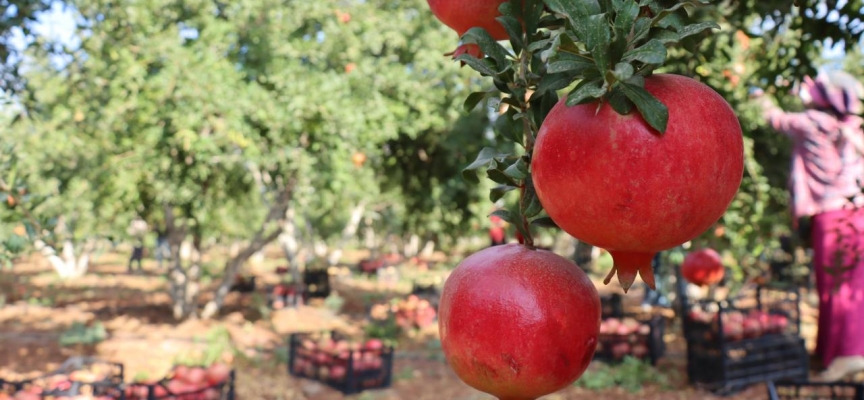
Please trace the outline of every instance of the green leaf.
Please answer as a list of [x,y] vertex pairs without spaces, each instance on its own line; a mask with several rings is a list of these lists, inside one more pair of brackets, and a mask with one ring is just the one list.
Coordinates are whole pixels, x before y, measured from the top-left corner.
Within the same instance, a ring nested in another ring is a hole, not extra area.
[[541,227],[548,228],[559,228],[558,226],[550,217],[546,216],[547,217],[543,217],[537,218],[532,221],[531,222],[531,226]]
[[567,73],[551,73],[544,76],[539,83],[535,91],[532,95],[532,99],[543,95],[551,91],[555,91],[563,89],[569,86],[573,81],[576,75],[571,72]]
[[473,111],[476,107],[489,93],[487,92],[474,92],[469,95],[463,105],[463,109],[467,112]]
[[487,167],[497,160],[502,160],[507,158],[509,154],[499,152],[493,148],[485,147],[480,152],[474,162],[471,163],[468,167],[464,168],[462,172],[463,178],[467,181],[475,183],[479,183],[479,179],[473,171]]
[[489,64],[491,62],[484,59],[479,59],[469,54],[461,54],[454,60],[463,62],[476,71],[485,76],[494,76],[497,74]]
[[606,91],[604,86],[605,82],[601,79],[588,81],[582,81],[568,96],[566,103],[567,106],[574,106],[600,97],[604,95]]
[[626,115],[632,112],[633,107],[633,103],[625,95],[622,90],[614,90],[608,100],[610,106],[618,113],[622,115]]
[[490,201],[494,203],[501,199],[507,193],[516,189],[518,187],[507,185],[500,185],[490,190]]
[[533,180],[529,177],[525,181],[525,189],[522,201],[525,206],[523,216],[527,218],[532,218],[544,210],[538,198],[533,184]]
[[554,74],[564,72],[569,72],[573,74],[578,74],[586,69],[594,66],[594,63],[587,59],[569,59],[565,60],[560,60],[550,63],[547,68],[547,74]]
[[506,175],[518,181],[525,179],[529,174],[528,167],[524,159],[521,156],[517,161],[512,164],[506,169],[503,171]]
[[477,27],[473,27],[466,32],[462,37],[463,43],[468,44],[477,44],[486,56],[491,57],[496,63],[499,71],[505,69],[505,66],[509,65],[508,57],[509,55],[507,49],[505,48],[488,33],[485,29]]
[[498,116],[493,126],[493,130],[502,137],[512,142],[521,144],[524,140],[523,125],[521,122],[514,121],[511,117],[517,113],[512,108],[504,115]]
[[601,13],[601,8],[599,2],[596,0],[545,0],[546,5],[554,12],[568,17],[574,25],[583,17],[585,17]]
[[518,186],[516,182],[508,176],[502,170],[495,168],[491,168],[487,170],[487,177],[494,182],[505,185]]
[[629,0],[612,0],[617,13],[614,24],[616,37],[625,37],[629,35],[634,24],[639,14],[639,6],[635,1]]
[[534,53],[538,51],[547,47],[552,41],[552,39],[541,39],[543,40],[536,41],[530,44],[527,49],[529,52]]
[[577,35],[585,44],[594,59],[595,64],[603,75],[609,68],[609,45],[611,38],[610,29],[606,18],[606,14],[596,14],[578,21],[581,22],[575,28]]
[[669,117],[668,108],[655,97],[642,87],[625,82],[621,82],[621,88],[626,96],[632,101],[640,112],[643,118],[648,124],[661,133],[665,133]]
[[519,220],[518,215],[508,210],[503,209],[499,209],[491,213],[490,216],[496,216],[509,223],[518,227],[521,225],[521,221]]
[[524,8],[523,17],[523,21],[525,21],[525,28],[527,32],[535,32],[544,12],[544,4],[542,0],[516,0],[517,3],[522,3]]
[[495,19],[506,29],[510,39],[511,45],[515,53],[520,53],[524,47],[523,32],[522,24],[515,17],[509,16],[502,16]]
[[643,45],[627,52],[623,56],[622,61],[639,61],[648,64],[661,64],[666,60],[667,54],[667,49],[660,41],[652,39]]
[[678,30],[677,35],[678,33],[679,41],[687,37],[698,34],[708,29],[720,29],[720,26],[716,22],[712,21],[706,21],[708,22],[703,22],[685,26],[684,28]]
[[635,72],[633,67],[630,63],[622,62],[617,64],[616,65],[614,70],[612,73],[616,80],[621,81],[625,81],[631,78]]

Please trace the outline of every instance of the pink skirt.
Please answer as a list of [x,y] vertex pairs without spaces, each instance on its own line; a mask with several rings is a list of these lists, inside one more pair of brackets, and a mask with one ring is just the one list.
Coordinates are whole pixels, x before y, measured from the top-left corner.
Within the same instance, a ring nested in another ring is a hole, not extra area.
[[819,307],[818,329],[816,353],[821,356],[826,367],[838,356],[864,356],[864,207],[854,210],[841,210],[822,213],[814,217],[812,230],[814,257],[813,263],[820,302]]

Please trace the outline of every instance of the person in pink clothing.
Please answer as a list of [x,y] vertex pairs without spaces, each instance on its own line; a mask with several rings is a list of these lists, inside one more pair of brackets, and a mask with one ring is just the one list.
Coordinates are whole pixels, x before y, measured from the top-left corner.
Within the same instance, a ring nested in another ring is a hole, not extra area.
[[772,127],[790,137],[793,146],[790,181],[792,209],[796,222],[802,218],[811,218],[811,239],[813,250],[813,264],[819,298],[819,315],[816,353],[828,368],[821,375],[821,380],[830,381],[838,380],[851,373],[864,371],[864,189],[864,132],[862,128],[864,121],[859,115],[864,110],[861,100],[864,88],[854,77],[842,71],[821,72],[815,80],[807,76],[801,86],[800,95],[807,110],[796,113],[784,112],[762,97],[764,116]]

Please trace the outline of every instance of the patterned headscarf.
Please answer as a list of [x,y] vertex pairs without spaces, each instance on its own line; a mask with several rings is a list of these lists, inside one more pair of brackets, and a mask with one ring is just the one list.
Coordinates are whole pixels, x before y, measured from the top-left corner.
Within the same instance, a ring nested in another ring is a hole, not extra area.
[[861,99],[864,94],[864,86],[854,77],[844,71],[833,71],[827,72],[823,71],[818,74],[815,80],[806,76],[802,85],[802,96],[809,107],[814,108],[831,110],[839,116],[860,114],[864,109]]

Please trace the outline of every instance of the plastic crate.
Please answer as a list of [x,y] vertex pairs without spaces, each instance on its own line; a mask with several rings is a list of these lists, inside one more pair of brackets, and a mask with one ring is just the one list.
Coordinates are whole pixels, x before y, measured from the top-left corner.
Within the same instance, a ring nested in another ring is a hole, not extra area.
[[664,339],[665,329],[665,320],[660,316],[654,316],[644,321],[638,321],[642,332],[634,332],[626,334],[610,333],[601,333],[598,338],[598,345],[593,358],[605,362],[615,362],[622,361],[626,355],[649,361],[652,365],[656,365],[659,359],[665,355],[666,348]]
[[[700,301],[689,304],[679,270],[678,290],[681,308],[682,324],[687,345],[687,369],[689,381],[701,387],[723,393],[730,393],[744,388],[749,385],[768,381],[806,379],[808,375],[809,358],[804,341],[800,336],[800,311],[799,296],[796,290],[779,290],[763,287],[722,302]],[[770,321],[767,325],[757,318],[752,318],[737,331],[735,322],[726,323],[736,313],[751,313],[755,311],[767,316],[783,316],[787,322],[785,327],[774,325]],[[707,317],[694,314],[694,310],[706,310],[714,313]]]
[[303,275],[304,290],[306,298],[325,298],[330,295],[331,289],[329,272],[325,269],[307,269]]
[[775,382],[768,382],[768,390],[769,400],[864,400],[864,383],[832,382],[819,382],[797,381]]
[[[348,350],[344,351],[339,354],[330,353],[318,348],[308,348],[303,346],[304,340],[313,340],[328,336],[334,340],[343,338],[338,332],[329,332],[318,335],[308,334],[292,334],[289,339],[289,352],[288,373],[293,376],[319,381],[345,394],[355,394],[370,389],[386,388],[392,384],[393,357],[394,349],[390,346],[385,346],[381,349],[374,350],[370,349]],[[334,374],[334,370],[339,371]]]
[[124,397],[120,400],[196,400],[200,399],[215,400],[236,400],[235,386],[236,382],[236,374],[234,370],[230,370],[228,377],[225,381],[203,387],[191,389],[182,387],[181,384],[177,384],[166,378],[154,383],[134,383],[125,386]]
[[610,318],[620,318],[624,317],[623,298],[620,294],[609,294],[611,295],[601,296],[601,316],[603,319]]
[[[299,288],[295,285],[283,285],[271,286],[267,288],[267,293],[268,307],[272,309],[279,309],[295,307],[305,304],[305,293],[302,292],[302,288]],[[276,289],[281,287],[281,289]]]
[[251,293],[255,291],[256,285],[256,277],[252,276],[251,277],[237,276],[234,283],[232,285],[229,290],[232,292],[245,293]]
[[124,368],[122,364],[110,362],[91,357],[71,357],[55,370],[38,378],[19,381],[6,381],[0,380],[0,393],[11,395],[23,391],[37,394],[46,399],[58,397],[91,396],[95,398],[105,398],[118,399],[123,397],[122,385],[124,378]]

